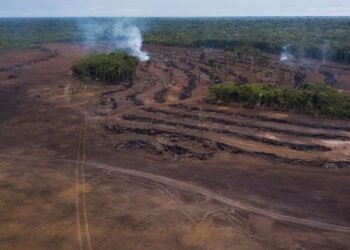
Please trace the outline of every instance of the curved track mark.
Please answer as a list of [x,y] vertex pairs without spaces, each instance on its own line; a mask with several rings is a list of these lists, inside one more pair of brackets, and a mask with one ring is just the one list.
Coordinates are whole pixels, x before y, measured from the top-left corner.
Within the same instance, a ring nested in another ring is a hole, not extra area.
[[[346,226],[321,222],[309,219],[299,218],[278,213],[260,208],[231,199],[201,187],[181,181],[162,176],[136,170],[127,169],[106,164],[94,162],[85,162],[85,166],[95,167],[101,169],[108,170],[145,179],[151,180],[156,182],[161,183],[183,190],[203,195],[221,203],[243,210],[260,215],[284,222],[287,222],[299,225],[330,231],[334,231],[346,233],[350,233],[350,226]],[[72,164],[77,161],[71,160],[56,159],[50,160],[40,159],[31,157],[0,154],[0,158],[17,159],[32,161],[41,161]]]

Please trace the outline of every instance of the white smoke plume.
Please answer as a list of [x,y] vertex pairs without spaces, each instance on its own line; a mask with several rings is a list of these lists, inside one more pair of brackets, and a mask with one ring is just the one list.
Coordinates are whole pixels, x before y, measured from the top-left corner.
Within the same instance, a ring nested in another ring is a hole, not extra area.
[[118,39],[116,41],[122,49],[130,50],[130,53],[134,56],[138,57],[141,61],[147,61],[149,60],[149,56],[146,52],[142,51],[142,47],[143,41],[140,29],[138,27],[123,22],[115,25],[113,29],[114,38]]
[[[123,50],[132,55],[139,58],[140,61],[146,61],[150,59],[148,53],[142,50],[143,38],[140,30],[138,27],[127,20],[85,20],[78,25],[83,34],[84,38],[85,45],[92,49],[97,49],[103,47],[103,51]],[[101,42],[107,42],[108,44],[104,44]]]
[[294,56],[288,51],[289,47],[289,45],[285,45],[284,47],[283,45],[283,49],[280,55],[280,61],[282,61],[293,60],[294,58]]

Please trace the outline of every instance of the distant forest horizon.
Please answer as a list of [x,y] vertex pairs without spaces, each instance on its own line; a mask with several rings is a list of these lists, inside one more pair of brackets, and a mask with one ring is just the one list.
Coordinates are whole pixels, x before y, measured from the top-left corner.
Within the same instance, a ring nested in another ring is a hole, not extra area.
[[[302,57],[327,60],[342,63],[350,63],[350,17],[346,16],[337,17],[333,16],[308,17],[294,16],[289,17],[277,16],[265,16],[239,17],[234,17],[114,17],[52,17],[0,18],[0,49],[23,48],[29,48],[39,46],[43,43],[54,42],[79,42],[86,41],[90,36],[95,41],[115,39],[112,35],[114,27],[122,20],[141,29],[144,44],[155,44],[173,46],[223,48],[231,48],[244,45],[248,45],[267,53],[280,54],[287,46],[290,53],[297,57]],[[104,32],[97,32],[103,27]]]

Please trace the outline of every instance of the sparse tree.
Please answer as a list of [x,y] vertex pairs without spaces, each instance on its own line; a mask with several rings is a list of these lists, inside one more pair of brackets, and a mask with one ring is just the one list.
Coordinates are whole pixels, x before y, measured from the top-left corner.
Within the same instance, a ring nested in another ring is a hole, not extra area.
[[228,66],[230,59],[231,61],[232,55],[230,52],[225,52],[224,56],[225,62],[225,78],[224,76],[225,81],[227,81],[228,73]]
[[203,49],[200,54],[199,62],[204,63],[206,59],[206,55]]

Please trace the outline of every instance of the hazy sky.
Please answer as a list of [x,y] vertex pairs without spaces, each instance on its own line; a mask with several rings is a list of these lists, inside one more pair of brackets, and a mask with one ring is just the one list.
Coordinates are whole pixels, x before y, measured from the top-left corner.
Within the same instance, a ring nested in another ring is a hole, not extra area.
[[0,0],[0,16],[5,17],[32,16],[43,16],[47,17],[62,16],[306,16],[350,16],[350,0],[170,0],[71,0]]

